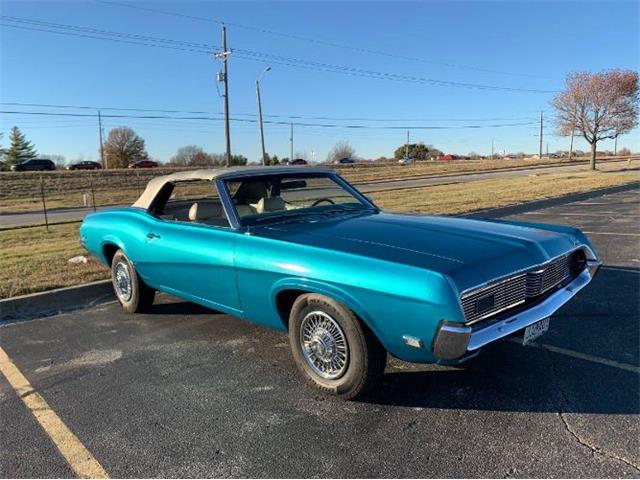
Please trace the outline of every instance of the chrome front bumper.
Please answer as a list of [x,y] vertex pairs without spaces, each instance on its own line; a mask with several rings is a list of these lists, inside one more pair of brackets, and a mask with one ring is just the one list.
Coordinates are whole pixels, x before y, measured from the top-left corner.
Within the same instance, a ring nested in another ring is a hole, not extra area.
[[512,316],[490,324],[485,327],[474,328],[457,323],[444,321],[440,324],[438,331],[434,337],[433,348],[434,355],[445,360],[457,359],[474,352],[490,343],[527,327],[541,320],[549,317],[572,298],[591,281],[601,265],[598,260],[588,260],[587,266],[572,282],[558,290],[536,305]]

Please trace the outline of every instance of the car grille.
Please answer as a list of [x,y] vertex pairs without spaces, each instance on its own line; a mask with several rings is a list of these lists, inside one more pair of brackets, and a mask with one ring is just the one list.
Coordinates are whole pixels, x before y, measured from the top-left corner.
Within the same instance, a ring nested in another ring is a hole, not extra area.
[[528,299],[537,297],[556,287],[564,282],[571,274],[570,255],[564,255],[528,272],[515,275],[511,277],[462,295],[461,302],[467,324],[474,323],[521,304]]

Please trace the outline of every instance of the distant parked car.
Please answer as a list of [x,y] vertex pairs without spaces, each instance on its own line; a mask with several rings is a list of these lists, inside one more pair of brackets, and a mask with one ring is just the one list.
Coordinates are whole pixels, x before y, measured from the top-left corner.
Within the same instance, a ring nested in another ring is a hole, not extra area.
[[52,160],[46,159],[30,159],[17,164],[11,166],[11,171],[52,171],[56,169],[55,165]]
[[142,160],[131,164],[129,164],[128,168],[154,168],[158,167],[158,163],[154,161],[148,160]]
[[414,159],[410,157],[405,157],[403,158],[402,158],[397,162],[401,165],[409,165],[413,163],[414,161]]
[[92,170],[101,169],[102,167],[100,163],[92,161],[81,161],[76,163],[68,165],[66,170]]
[[298,158],[299,159],[295,159],[289,162],[289,165],[307,165],[308,163],[306,160]]
[[351,164],[355,163],[354,160],[348,157],[346,157],[334,161],[333,163],[336,164]]

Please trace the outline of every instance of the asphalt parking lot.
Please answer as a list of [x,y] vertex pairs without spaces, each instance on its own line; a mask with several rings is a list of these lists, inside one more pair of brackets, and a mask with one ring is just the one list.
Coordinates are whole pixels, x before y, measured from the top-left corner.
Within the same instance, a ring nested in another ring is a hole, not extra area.
[[[36,320],[0,325],[0,345],[39,393],[112,477],[638,477],[640,473],[640,357],[639,331],[640,253],[640,190],[635,189],[568,202],[509,216],[529,221],[574,224],[588,233],[605,264],[592,284],[552,318],[550,330],[535,347],[523,347],[510,340],[499,343],[462,368],[390,362],[381,388],[360,401],[344,402],[324,395],[303,384],[293,364],[285,335],[164,296],[150,314],[129,316],[114,304]],[[70,477],[73,472],[6,380],[0,375],[0,475],[4,477]]]

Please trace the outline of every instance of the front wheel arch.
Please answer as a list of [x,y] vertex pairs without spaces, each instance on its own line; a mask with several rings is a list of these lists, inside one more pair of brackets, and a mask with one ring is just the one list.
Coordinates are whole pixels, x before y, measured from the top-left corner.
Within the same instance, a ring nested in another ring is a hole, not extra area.
[[282,331],[288,331],[289,327],[289,316],[292,307],[298,297],[305,294],[317,294],[325,296],[341,304],[353,312],[358,318],[373,334],[389,352],[389,349],[377,326],[365,309],[354,297],[343,291],[325,283],[312,281],[301,282],[296,279],[285,279],[275,284],[272,290],[272,306],[277,313],[282,326]]

